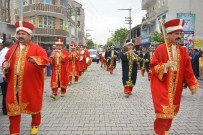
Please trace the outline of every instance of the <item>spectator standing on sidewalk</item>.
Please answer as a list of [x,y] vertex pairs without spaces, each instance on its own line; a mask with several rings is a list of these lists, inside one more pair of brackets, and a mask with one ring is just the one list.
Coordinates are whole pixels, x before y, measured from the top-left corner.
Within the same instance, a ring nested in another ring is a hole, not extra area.
[[4,40],[0,39],[0,52],[3,48],[3,41]]
[[41,122],[41,113],[43,97],[44,89],[44,68],[48,65],[49,61],[45,50],[35,43],[31,42],[31,36],[34,29],[34,25],[28,22],[22,21],[24,22],[20,21],[15,23],[18,42],[11,47],[8,51],[5,57],[5,60],[3,64],[3,69],[8,85],[6,100],[7,113],[9,117],[10,124],[9,129],[10,127],[10,134],[14,134],[19,135],[20,133],[20,128],[21,114],[26,113],[24,114],[29,114],[32,116],[31,129],[31,134],[37,134],[39,129],[38,128]]
[[[47,75],[48,77],[51,76],[51,65],[50,63],[47,67]],[[52,52],[51,48],[49,47],[48,46],[46,52],[48,57],[50,57]]]
[[15,42],[11,39],[7,39],[4,43],[4,47],[0,52],[0,85],[2,92],[3,97],[2,102],[2,110],[4,115],[7,115],[6,106],[6,101],[7,85],[8,85],[5,79],[5,77],[2,70],[2,64],[5,59],[5,56],[9,49],[14,43]]
[[99,64],[100,56],[99,52],[97,50],[96,56],[96,60],[97,64]]
[[157,47],[155,51],[151,62],[150,63],[150,67],[152,71],[151,86],[151,90],[156,116],[154,123],[154,130],[157,135],[167,135],[172,123],[173,118],[177,115],[180,107],[181,96],[183,89],[183,83],[185,80],[192,94],[194,94],[199,86],[199,85],[194,75],[192,68],[191,62],[188,54],[185,48],[180,45],[182,30],[183,32],[184,20],[182,19],[175,19],[169,21],[164,24],[167,34],[167,39],[166,43],[162,44]]
[[124,93],[126,97],[129,97],[129,95],[132,95],[133,86],[135,85],[137,77],[137,55],[134,53],[133,48],[133,43],[134,42],[130,41],[126,43],[126,47],[128,48],[128,51],[123,53],[121,53],[122,69],[122,80],[124,88]]

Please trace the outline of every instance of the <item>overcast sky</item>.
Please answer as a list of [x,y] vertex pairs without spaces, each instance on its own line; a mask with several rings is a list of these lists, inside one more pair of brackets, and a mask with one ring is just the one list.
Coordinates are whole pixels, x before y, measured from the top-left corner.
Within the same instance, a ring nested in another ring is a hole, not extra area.
[[106,43],[108,38],[111,37],[112,32],[110,31],[115,31],[120,28],[125,28],[129,29],[129,24],[126,24],[125,17],[129,17],[129,11],[127,10],[117,10],[120,9],[127,9],[131,8],[132,9],[131,13],[132,19],[132,28],[137,25],[141,23],[142,18],[146,12],[146,11],[141,10],[141,1],[143,0],[75,0],[82,5],[85,12],[85,29],[89,29],[93,30],[87,32],[91,34],[91,36],[87,38],[92,38],[95,43],[102,44],[102,45]]

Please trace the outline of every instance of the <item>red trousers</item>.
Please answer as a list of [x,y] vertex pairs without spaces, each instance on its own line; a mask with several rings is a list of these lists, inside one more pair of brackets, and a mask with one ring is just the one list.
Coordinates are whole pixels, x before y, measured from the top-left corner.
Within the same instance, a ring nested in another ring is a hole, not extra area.
[[[16,115],[18,116],[9,116],[10,125],[9,130],[10,128],[10,134],[20,134],[20,127],[21,115]],[[39,126],[41,122],[41,112],[35,115],[32,115],[32,119],[31,126]]]
[[154,122],[154,130],[156,134],[157,135],[165,135],[165,131],[168,131],[170,128],[172,123],[172,119],[166,119],[156,118]]
[[[53,88],[52,90],[52,94],[58,94],[58,88]],[[65,93],[64,94],[66,93],[66,89],[65,88],[61,88],[61,93]]]
[[150,81],[151,77],[151,73],[148,73],[148,78]]
[[124,92],[125,94],[129,94],[133,92],[132,91],[133,87],[124,87]]
[[109,68],[110,74],[113,74],[113,67],[111,67]]
[[[79,78],[78,76],[75,76],[74,81],[77,82],[78,82]],[[69,77],[71,84],[72,82],[72,78],[74,77],[70,76]]]
[[141,70],[141,75],[144,76],[145,70],[143,67]]

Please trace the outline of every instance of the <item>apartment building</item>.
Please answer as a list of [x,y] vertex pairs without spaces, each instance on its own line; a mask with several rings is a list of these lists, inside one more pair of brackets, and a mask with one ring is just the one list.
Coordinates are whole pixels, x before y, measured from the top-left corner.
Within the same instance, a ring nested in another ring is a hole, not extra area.
[[[79,36],[85,36],[81,34],[80,35],[77,33],[84,33],[84,10],[82,9],[82,5],[73,0],[23,0],[23,19],[24,21],[28,21],[34,24],[35,25],[35,29],[32,35],[32,41],[36,43],[37,43],[45,48],[54,44],[54,40],[57,38],[63,38],[65,42],[66,45],[70,43],[71,41],[73,42],[82,42],[82,40],[80,41],[81,37]],[[15,24],[16,21],[19,21],[19,0],[10,0],[10,24]],[[82,14],[83,18],[81,16],[80,21],[82,25],[80,25],[81,29],[78,29],[78,19]]]
[[160,28],[159,23],[160,18],[164,22],[171,19],[178,18],[185,19],[186,22],[184,28],[184,39],[183,43],[189,47],[193,48],[194,47],[203,47],[203,26],[202,28],[203,21],[202,10],[201,6],[203,5],[203,0],[194,1],[190,0],[181,0],[175,1],[177,0],[142,0],[142,9],[147,11],[146,15],[141,25],[141,45],[148,46],[150,45],[152,41],[150,36],[151,32],[158,30]]

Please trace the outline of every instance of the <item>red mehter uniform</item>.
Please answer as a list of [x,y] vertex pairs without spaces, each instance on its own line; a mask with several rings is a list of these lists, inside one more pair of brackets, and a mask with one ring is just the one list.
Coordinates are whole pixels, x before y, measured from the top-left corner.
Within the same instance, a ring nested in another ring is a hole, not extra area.
[[[157,135],[164,135],[168,134],[168,130],[169,130],[173,119],[177,114],[179,110],[180,106],[181,96],[183,88],[183,82],[185,81],[192,92],[196,91],[196,90],[199,86],[199,85],[194,75],[191,64],[191,61],[185,48],[179,45],[172,45],[172,44],[168,42],[168,50],[165,43],[158,46],[154,53],[152,60],[150,63],[150,67],[152,71],[151,84],[151,88],[153,101],[156,115],[156,118],[154,122],[154,129]],[[177,29],[178,31],[182,31],[182,27],[179,25],[183,25],[180,19],[175,19],[164,24],[170,25],[169,24],[173,25],[177,24],[179,26],[173,26],[169,29],[166,30],[169,34]],[[166,69],[166,63],[168,63],[168,59],[169,60],[174,62],[173,68],[170,68]]]
[[66,90],[68,83],[67,70],[68,60],[68,56],[71,54],[65,50],[61,50],[63,45],[63,40],[61,39],[56,39],[55,41],[56,47],[61,46],[60,49],[58,48],[52,52],[51,56],[50,57],[51,62],[52,66],[52,68],[51,83],[50,83],[52,90],[52,95],[51,97],[55,99],[58,93],[58,88],[61,88],[61,95],[62,97],[65,96]]
[[[6,75],[8,83],[6,102],[7,108],[7,112],[9,117],[10,123],[10,134],[20,134],[20,129],[21,113],[32,114],[32,121],[31,126],[39,126],[41,122],[41,113],[43,97],[44,89],[44,68],[49,64],[49,60],[45,51],[45,50],[38,45],[33,43],[30,41],[26,41],[31,35],[35,26],[28,22],[16,22],[15,26],[17,27],[16,30],[19,39],[22,43],[21,43],[17,43],[10,48],[5,57],[5,61],[2,67],[7,68],[6,63],[10,62],[10,66]],[[38,128],[35,128],[37,132],[38,132]]]
[[72,83],[72,78],[74,77],[75,84],[76,83],[78,83],[79,75],[80,77],[79,68],[79,64],[78,66],[79,62],[80,56],[79,52],[78,52],[75,50],[76,46],[75,44],[70,45],[72,46],[71,48],[72,50],[70,55],[69,56],[69,68],[68,66],[69,70],[68,68],[70,74],[69,75],[70,83]]

